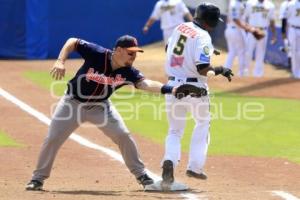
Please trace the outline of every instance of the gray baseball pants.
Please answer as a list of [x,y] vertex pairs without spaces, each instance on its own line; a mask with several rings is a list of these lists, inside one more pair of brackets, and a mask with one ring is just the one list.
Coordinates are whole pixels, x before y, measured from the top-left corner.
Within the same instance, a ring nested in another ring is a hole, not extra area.
[[144,165],[139,156],[136,144],[129,132],[120,115],[110,101],[108,100],[98,103],[88,104],[79,102],[69,95],[65,95],[59,102],[54,113],[49,129],[48,134],[44,141],[39,157],[36,168],[33,173],[32,180],[37,180],[42,182],[49,177],[54,160],[58,151],[61,146],[75,129],[82,123],[88,121],[94,124],[118,146],[126,165],[132,174],[137,178],[145,173]]

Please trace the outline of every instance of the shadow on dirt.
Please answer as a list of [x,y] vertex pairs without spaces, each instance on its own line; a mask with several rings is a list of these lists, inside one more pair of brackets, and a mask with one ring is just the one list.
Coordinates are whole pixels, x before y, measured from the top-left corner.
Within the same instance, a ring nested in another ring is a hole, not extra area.
[[180,195],[185,195],[185,193],[189,194],[191,193],[195,195],[200,195],[204,193],[204,191],[191,190],[178,192],[157,192],[159,191],[153,192],[144,192],[143,190],[123,191],[107,191],[87,190],[57,190],[53,191],[44,191],[53,194],[75,195],[105,196],[113,196],[134,197],[138,197],[144,199],[151,198],[149,197],[156,199],[182,199],[182,196],[177,196]]
[[[276,79],[268,80],[267,81],[255,83],[251,85],[246,86],[231,90],[227,90],[226,92],[235,93],[245,93],[257,90],[259,90],[274,87],[278,87],[276,86],[291,84],[296,82],[300,82],[300,80],[299,79],[289,78],[280,78]],[[278,92],[280,92],[279,90]]]
[[50,193],[57,194],[62,194],[79,195],[85,195],[102,196],[121,196],[124,191],[104,191],[88,190],[61,190],[57,191],[49,191]]

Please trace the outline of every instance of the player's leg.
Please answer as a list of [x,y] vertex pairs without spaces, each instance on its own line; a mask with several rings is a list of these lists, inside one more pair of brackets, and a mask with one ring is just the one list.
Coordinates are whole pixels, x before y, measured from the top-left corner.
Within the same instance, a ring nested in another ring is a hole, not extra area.
[[[54,160],[59,149],[72,132],[72,131],[78,127],[78,123],[77,118],[78,113],[77,106],[78,108],[78,103],[72,100],[68,96],[64,96],[59,102],[57,106],[53,115],[51,123],[49,128],[47,137],[45,139],[41,149],[36,168],[33,173],[32,180],[38,181],[42,183],[47,178],[51,175],[50,174]],[[36,190],[32,186],[25,189],[32,190]]]
[[181,156],[181,141],[184,131],[186,119],[187,107],[190,105],[186,102],[186,98],[179,100],[172,95],[165,95],[166,103],[166,109],[167,117],[169,125],[168,134],[165,140],[165,153],[161,163],[162,169],[162,180],[163,178],[162,185],[163,187],[167,187],[169,185],[174,182],[174,170],[180,160]]
[[197,178],[206,179],[206,175],[203,172],[207,156],[207,152],[209,144],[209,134],[210,122],[209,97],[195,98],[191,98],[189,102],[193,105],[192,114],[195,121],[195,126],[192,134],[190,146],[188,166],[187,167],[187,175],[189,175]]
[[241,69],[239,73],[241,75],[239,76],[243,76],[247,75],[248,71],[249,70],[252,63],[252,59],[254,50],[256,46],[257,41],[254,37],[253,35],[248,33],[246,37],[246,47],[245,66],[247,66],[243,70]]
[[233,30],[237,28],[233,28],[230,26],[226,28],[225,33],[226,43],[227,41],[228,52],[225,64],[224,63],[224,67],[229,68],[231,69],[234,61],[234,59],[237,54],[235,44],[236,46],[235,39],[236,39],[235,35],[235,30]]
[[162,30],[163,32],[163,39],[165,44],[169,43],[168,42],[168,38],[169,39],[175,27],[171,27],[171,28],[164,29]]
[[[291,73],[294,78],[295,65],[296,57],[296,44],[295,42],[291,42],[290,44],[290,48],[291,62]],[[295,29],[292,27],[291,27],[288,32],[288,37],[290,42],[291,41],[295,40],[295,34],[296,36]]]
[[126,165],[130,171],[138,180],[141,184],[145,185],[153,183],[153,180],[146,176],[145,167],[141,159],[137,149],[137,146],[122,118],[118,112],[113,105],[108,101],[104,101],[101,105],[97,106],[87,112],[87,120],[95,124],[107,136],[116,144],[117,144],[120,150],[122,156]]
[[291,50],[291,54],[292,68],[291,67],[292,74],[294,78],[300,78],[300,42],[300,30],[296,29],[292,27],[292,28],[289,29],[289,37],[290,41],[294,41],[295,42],[291,42],[291,47],[290,45]]
[[238,55],[239,67],[240,71],[244,71],[246,68],[246,49],[247,51],[246,44],[246,34],[244,30],[240,30],[239,33],[239,45],[238,49],[239,47]]
[[266,36],[258,41],[257,42],[256,50],[255,55],[255,66],[253,72],[253,76],[256,77],[262,77],[264,74],[264,60],[266,51],[267,43],[267,31],[265,31]]
[[169,125],[168,132],[165,142],[165,153],[162,162],[166,160],[171,160],[174,166],[175,167],[178,163],[180,161],[181,153],[181,139],[183,135],[186,121],[187,107],[189,106],[187,102],[183,99],[179,100],[173,96],[171,95],[167,95],[165,96],[166,102],[166,112]]
[[300,29],[297,29],[296,32],[296,53],[295,68],[295,78],[296,78],[300,79]]

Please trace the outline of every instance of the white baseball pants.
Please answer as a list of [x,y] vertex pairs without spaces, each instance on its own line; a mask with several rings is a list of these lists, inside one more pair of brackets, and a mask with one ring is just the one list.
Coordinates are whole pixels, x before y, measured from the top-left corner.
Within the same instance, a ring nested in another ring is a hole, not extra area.
[[246,36],[244,31],[237,27],[228,25],[225,31],[225,35],[227,43],[228,51],[228,53],[226,61],[224,67],[229,68],[231,69],[234,61],[235,57],[238,57],[239,67],[239,76],[243,76],[244,75],[244,71],[246,67],[246,62],[245,58],[246,50],[245,38]]
[[49,177],[57,152],[73,131],[82,123],[88,121],[94,124],[119,147],[121,153],[126,165],[132,174],[134,174],[136,178],[144,174],[145,170],[143,162],[141,161],[138,153],[136,144],[129,132],[120,115],[109,100],[94,104],[94,105],[82,103],[67,95],[65,95],[60,101],[57,106],[50,125],[48,134],[44,141],[39,157],[36,168],[33,173],[32,180],[37,180],[42,182]]
[[167,44],[168,44],[168,41],[173,31],[176,27],[175,25],[174,27],[168,28],[163,29],[162,32],[163,30],[163,35],[164,43]]
[[290,43],[290,47],[292,68],[291,70],[294,78],[300,78],[300,28],[295,28],[291,26],[289,29],[288,35]]
[[[209,141],[210,114],[209,107],[209,97],[195,98],[189,96],[183,98],[179,100],[172,95],[166,95],[166,111],[169,124],[168,134],[166,138],[165,145],[165,153],[162,164],[164,160],[171,160],[174,164],[175,167],[180,160],[181,154],[181,139],[183,135],[188,112],[191,112],[193,118],[195,122],[195,126],[192,135],[190,144],[189,159],[187,167],[188,170],[191,170],[197,173],[202,173],[206,160]],[[176,79],[173,81],[169,81],[168,84],[173,86],[185,83],[181,82]],[[205,87],[200,83],[192,83],[188,82],[188,84],[196,85],[200,87]]]
[[268,32],[266,28],[265,31],[265,37],[259,40],[256,39],[253,35],[248,33],[247,36],[246,44],[247,48],[246,53],[246,65],[248,70],[250,67],[253,54],[253,53],[255,49],[255,65],[253,71],[253,76],[256,77],[262,77],[264,74],[264,60],[266,51]]

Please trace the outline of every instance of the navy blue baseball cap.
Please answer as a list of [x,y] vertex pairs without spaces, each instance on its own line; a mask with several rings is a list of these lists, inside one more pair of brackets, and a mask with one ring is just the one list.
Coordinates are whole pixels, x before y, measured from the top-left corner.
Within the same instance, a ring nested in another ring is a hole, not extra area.
[[132,36],[128,35],[124,35],[117,39],[115,46],[115,48],[118,47],[125,48],[131,51],[140,52],[144,52],[139,46],[138,48],[138,43],[136,38]]

